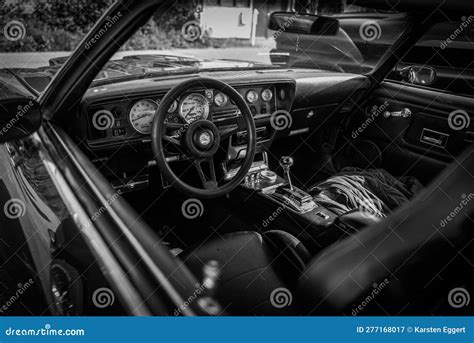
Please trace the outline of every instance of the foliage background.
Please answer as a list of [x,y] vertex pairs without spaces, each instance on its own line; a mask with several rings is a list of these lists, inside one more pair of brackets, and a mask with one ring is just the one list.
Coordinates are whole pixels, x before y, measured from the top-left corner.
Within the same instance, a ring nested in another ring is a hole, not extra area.
[[[23,39],[13,42],[6,39],[0,34],[0,52],[70,51],[74,49],[94,24],[101,16],[113,0],[97,0],[49,1],[33,0],[29,2],[21,1],[15,4],[5,4],[5,0],[0,0],[0,29],[4,27],[9,21],[14,20],[22,22],[26,29],[26,34]],[[177,2],[175,6],[163,16],[157,14],[138,30],[120,50],[161,49],[198,47],[220,47],[230,45],[241,45],[228,40],[224,41],[210,39],[204,32],[202,38],[194,42],[188,42],[182,37],[181,32],[182,25],[193,18],[194,8],[181,2]]]

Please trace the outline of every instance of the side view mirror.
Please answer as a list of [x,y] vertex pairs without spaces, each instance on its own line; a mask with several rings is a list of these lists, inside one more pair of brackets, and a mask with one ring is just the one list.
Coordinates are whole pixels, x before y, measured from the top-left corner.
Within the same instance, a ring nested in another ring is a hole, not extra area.
[[436,79],[436,72],[433,68],[429,67],[421,66],[412,66],[401,69],[400,73],[404,81],[414,84],[423,85],[428,85],[433,84]]
[[321,36],[334,36],[338,34],[340,25],[338,20],[334,18],[308,14],[303,14],[291,12],[275,12],[271,14],[268,24],[268,28],[275,31],[302,34]]
[[39,105],[35,100],[28,98],[12,98],[8,99],[0,99],[0,143],[4,143],[29,136],[30,135],[38,130],[42,121],[42,113]]

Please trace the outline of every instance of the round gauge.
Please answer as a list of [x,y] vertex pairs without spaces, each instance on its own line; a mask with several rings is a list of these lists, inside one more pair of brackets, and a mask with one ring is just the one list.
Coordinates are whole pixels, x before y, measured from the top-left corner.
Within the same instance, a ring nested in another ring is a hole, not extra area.
[[259,97],[257,92],[253,90],[249,90],[246,94],[246,98],[249,103],[255,103],[258,99]]
[[144,134],[149,134],[151,131],[151,127],[154,115],[157,110],[158,106],[154,101],[147,99],[141,99],[134,104],[131,109],[129,115],[129,119],[132,126],[137,132]]
[[263,100],[263,101],[268,102],[273,98],[273,94],[271,90],[268,87],[261,92],[261,96]]
[[209,104],[207,100],[203,95],[196,93],[192,93],[183,99],[180,105],[179,114],[187,123],[191,123],[197,120],[202,119],[207,119],[209,112]]
[[216,94],[214,98],[214,103],[219,107],[225,106],[227,104],[228,100],[228,98],[224,93],[220,92]]

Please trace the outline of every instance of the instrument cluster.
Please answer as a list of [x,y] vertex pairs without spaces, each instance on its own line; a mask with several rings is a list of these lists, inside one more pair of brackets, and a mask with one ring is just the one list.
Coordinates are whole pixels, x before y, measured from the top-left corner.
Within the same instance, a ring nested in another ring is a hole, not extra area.
[[[103,102],[97,105],[93,104],[88,107],[88,117],[87,134],[89,143],[96,144],[112,144],[118,140],[129,139],[140,140],[150,135],[154,116],[164,95],[160,94],[131,99],[121,99],[117,101]],[[187,93],[175,100],[168,110],[168,115],[164,122],[190,123],[196,120],[208,118],[210,113],[217,115],[237,110],[235,103],[225,94],[215,89],[203,89]],[[245,86],[236,88],[248,104],[254,116],[261,115],[269,115],[277,110],[277,100],[285,100],[286,95],[283,87],[278,89],[274,85],[262,86]]]

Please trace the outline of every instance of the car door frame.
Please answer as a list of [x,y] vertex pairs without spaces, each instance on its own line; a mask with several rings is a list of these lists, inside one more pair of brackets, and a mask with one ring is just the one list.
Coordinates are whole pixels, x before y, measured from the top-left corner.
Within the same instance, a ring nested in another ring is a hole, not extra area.
[[[45,120],[37,133],[43,153],[51,158],[51,174],[62,197],[86,241],[102,267],[104,275],[109,281],[130,314],[143,315],[169,315],[178,308],[183,315],[209,314],[198,301],[189,303],[185,300],[194,295],[199,282],[180,260],[172,256],[165,247],[158,243],[159,239],[148,225],[139,219],[139,215],[120,197],[111,202],[109,196],[115,192],[107,181],[84,154],[80,150],[60,126],[68,121],[94,77],[122,44],[158,9],[169,9],[174,1],[135,1],[121,0],[114,3],[102,16],[68,59],[38,99]],[[97,218],[91,219],[98,210],[106,208]]]

